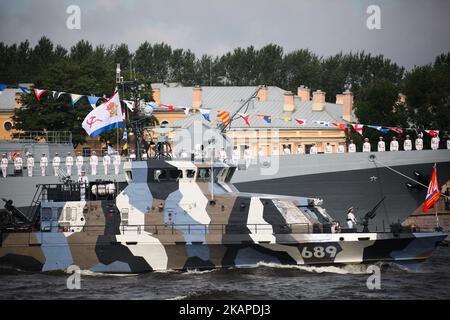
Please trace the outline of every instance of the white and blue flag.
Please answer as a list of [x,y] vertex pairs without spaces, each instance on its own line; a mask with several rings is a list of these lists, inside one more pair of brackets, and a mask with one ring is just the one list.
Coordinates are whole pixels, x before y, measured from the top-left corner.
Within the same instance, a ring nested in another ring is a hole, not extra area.
[[89,113],[82,123],[82,127],[85,129],[89,136],[93,138],[104,132],[120,127],[124,126],[122,110],[120,102],[119,93],[115,93],[113,96],[104,103],[100,105]]

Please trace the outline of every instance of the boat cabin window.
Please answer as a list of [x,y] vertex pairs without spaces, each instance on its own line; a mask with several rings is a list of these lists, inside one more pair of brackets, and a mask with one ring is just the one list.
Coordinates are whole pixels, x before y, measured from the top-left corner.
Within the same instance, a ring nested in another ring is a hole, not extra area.
[[191,169],[187,169],[189,170],[186,170],[186,177],[189,178],[194,178],[196,173],[196,171]]
[[225,180],[225,182],[230,182],[232,177],[233,177],[234,173],[236,169],[236,167],[231,167],[228,169],[228,173],[227,176]]
[[153,172],[153,181],[159,181],[157,182],[164,181],[175,181],[180,178],[182,178],[183,175],[181,170],[171,169],[155,169]]
[[52,209],[50,208],[43,208],[41,212],[41,221],[48,221],[52,220]]
[[65,219],[63,220],[67,221],[70,221],[72,216],[72,208],[68,207],[64,210],[66,211],[65,215]]
[[198,176],[197,180],[209,180],[211,176],[211,169],[209,168],[200,168],[198,172]]

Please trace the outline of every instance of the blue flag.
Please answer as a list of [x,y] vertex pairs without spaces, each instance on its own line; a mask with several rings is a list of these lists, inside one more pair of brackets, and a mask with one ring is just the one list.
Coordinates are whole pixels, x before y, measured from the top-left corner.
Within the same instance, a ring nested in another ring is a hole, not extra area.
[[387,134],[389,131],[389,129],[385,128],[384,128],[380,126],[366,125],[369,127],[373,129],[375,129],[383,133],[383,134]]
[[101,97],[89,96],[87,97],[90,104],[92,108],[95,108],[97,103],[100,98]]
[[210,110],[203,109],[199,109],[204,119],[210,122],[211,121],[210,118]]
[[6,90],[7,85],[2,83],[0,83],[0,92],[4,90],[5,88]]
[[23,87],[24,86],[19,86],[19,89],[24,93],[29,94],[30,93],[29,88]]

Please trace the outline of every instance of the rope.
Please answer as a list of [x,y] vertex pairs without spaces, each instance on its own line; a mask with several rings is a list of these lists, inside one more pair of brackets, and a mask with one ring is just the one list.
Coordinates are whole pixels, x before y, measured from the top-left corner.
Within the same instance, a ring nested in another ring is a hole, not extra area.
[[[373,159],[374,162],[379,164],[394,172],[395,173],[400,175],[407,179],[408,179],[426,188],[428,188],[428,186],[421,183],[420,182],[413,179],[398,171],[383,163],[375,159]],[[440,192],[441,196],[446,196],[444,193]]]

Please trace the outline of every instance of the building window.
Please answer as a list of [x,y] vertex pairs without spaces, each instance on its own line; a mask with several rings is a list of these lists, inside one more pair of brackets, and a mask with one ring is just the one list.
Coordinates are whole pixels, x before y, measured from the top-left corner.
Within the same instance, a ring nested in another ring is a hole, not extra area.
[[4,123],[4,129],[7,131],[13,130],[12,129],[13,126],[12,123],[8,121]]
[[91,155],[91,148],[89,147],[83,147],[83,152],[82,150],[83,156],[84,157],[90,157]]

